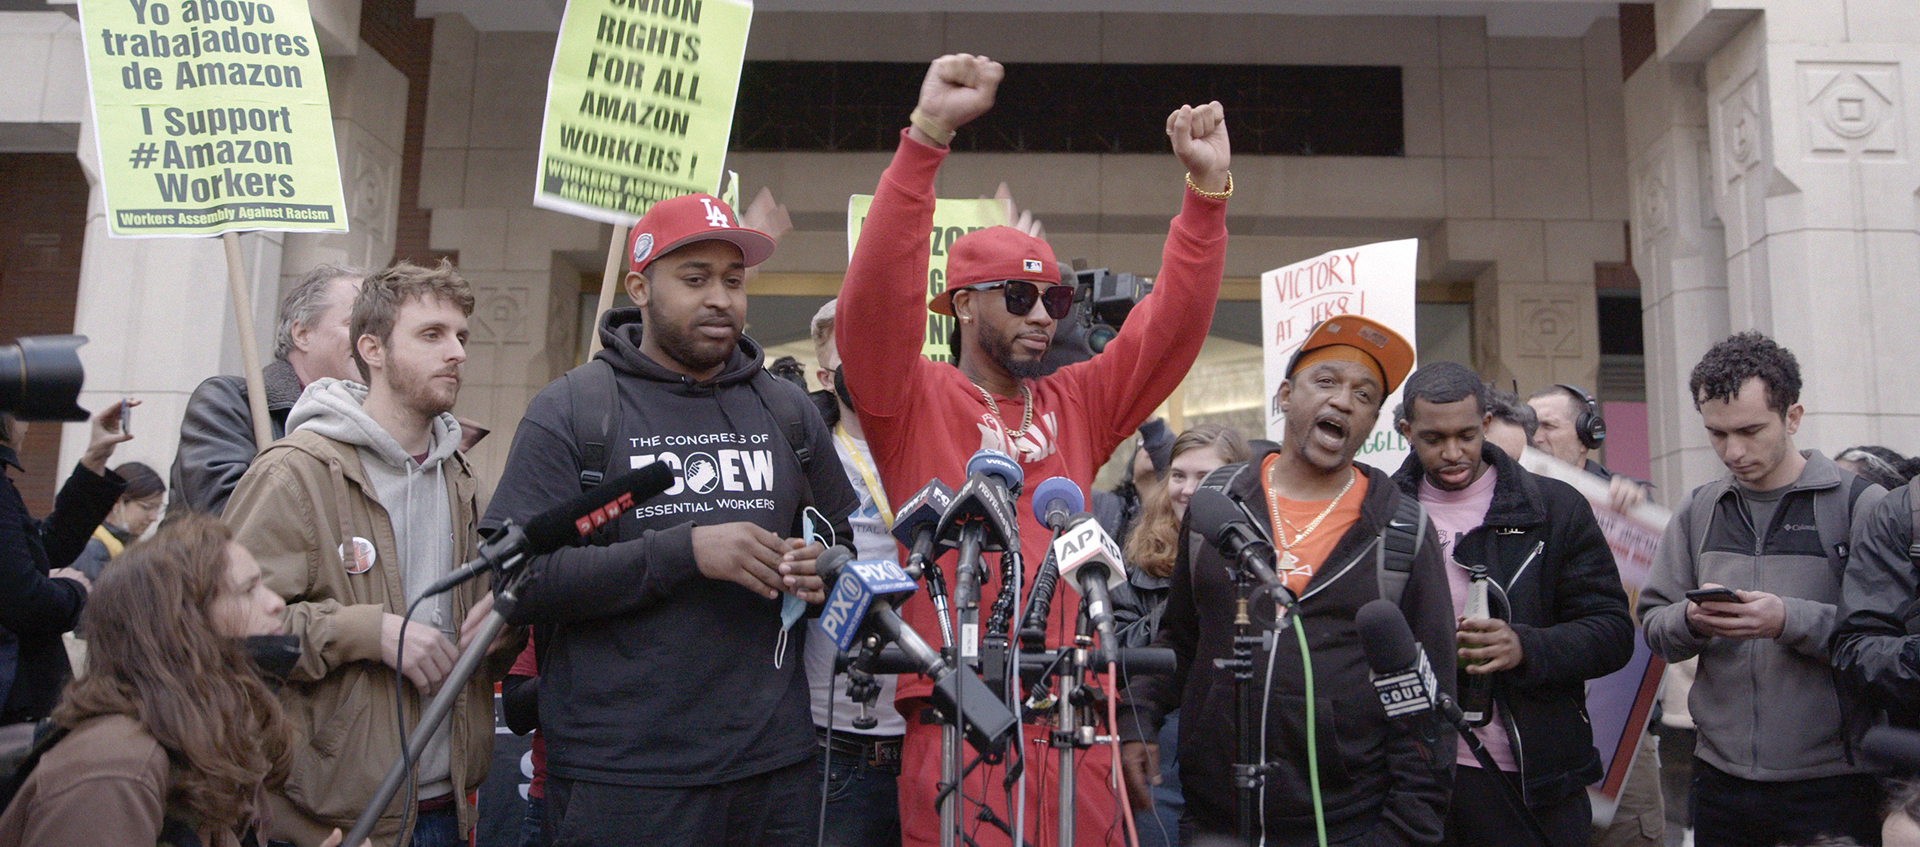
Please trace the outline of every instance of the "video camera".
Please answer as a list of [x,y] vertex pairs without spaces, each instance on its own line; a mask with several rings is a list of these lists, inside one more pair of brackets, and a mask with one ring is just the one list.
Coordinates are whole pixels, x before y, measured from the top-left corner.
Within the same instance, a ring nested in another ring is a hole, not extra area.
[[1099,353],[1114,337],[1133,307],[1152,290],[1153,280],[1128,273],[1115,273],[1106,268],[1076,270],[1077,284],[1076,298],[1085,303],[1088,317],[1087,343],[1092,352]]
[[57,421],[84,421],[90,414],[75,403],[84,381],[84,371],[76,350],[89,340],[85,335],[20,336],[13,344],[0,344],[0,410],[22,420]]

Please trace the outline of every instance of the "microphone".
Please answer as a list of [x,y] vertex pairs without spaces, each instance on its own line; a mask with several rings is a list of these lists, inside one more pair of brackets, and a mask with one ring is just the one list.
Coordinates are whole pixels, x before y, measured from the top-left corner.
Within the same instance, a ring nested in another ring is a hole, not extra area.
[[[1026,603],[1027,613],[1020,628],[1020,636],[1023,648],[1031,650],[1043,650],[1051,601],[1059,575],[1058,561],[1050,549],[1037,572]],[[1055,476],[1043,481],[1036,487],[1032,500],[1034,514],[1042,523],[1057,534],[1064,530],[1071,515],[1084,509],[1085,500],[1079,486],[1065,477]]]
[[1126,583],[1126,572],[1120,549],[1091,515],[1083,512],[1075,516],[1065,532],[1052,544],[1052,552],[1059,565],[1062,577],[1075,586],[1088,602],[1088,615],[1098,629],[1101,645],[1108,648],[1115,647],[1110,590]]
[[458,568],[426,589],[425,595],[429,596],[446,591],[516,555],[533,556],[545,555],[588,535],[635,505],[661,493],[673,485],[674,477],[671,467],[661,462],[655,462],[604,483],[528,520],[523,530],[509,521],[492,538],[480,545],[478,558]]
[[[1007,485],[1009,479],[1018,485],[1021,472],[1011,458],[999,451],[980,450],[968,462],[969,479],[961,487],[943,516],[936,534],[939,544],[959,549],[952,604],[958,609],[959,657],[968,664],[979,658],[979,618],[980,584],[985,579],[981,553],[999,551],[1007,555],[1017,555],[1019,550],[1019,526]],[[1003,557],[1003,567],[1011,564]]]
[[1033,514],[1042,524],[1057,533],[1064,529],[1071,515],[1082,511],[1085,507],[1085,498],[1079,486],[1067,477],[1055,476],[1042,481],[1035,489],[1032,499]]
[[898,541],[910,551],[904,568],[911,574],[918,574],[935,541],[935,535],[942,517],[954,499],[954,491],[937,478],[930,481],[918,492],[899,507],[891,532]]
[[976,452],[968,461],[966,471],[969,477],[984,474],[997,478],[1008,493],[1010,499],[1016,499],[1021,492],[1024,478],[1024,474],[1017,463],[1007,454],[997,450],[983,449]]
[[[1275,554],[1271,543],[1261,536],[1240,506],[1216,488],[1200,487],[1191,496],[1188,506],[1189,525],[1192,531],[1200,533],[1224,555],[1251,573],[1258,583],[1284,585],[1274,572]],[[1291,607],[1296,599],[1291,591],[1283,587],[1273,594],[1282,606]]]
[[1019,545],[1019,527],[1012,500],[998,477],[983,474],[973,476],[958,490],[941,518],[936,536],[938,542],[947,547],[960,547],[967,530],[978,530],[977,539],[983,552],[1017,550]]
[[578,495],[560,506],[529,519],[527,523],[528,555],[543,555],[570,544],[577,538],[585,537],[636,504],[659,494],[674,484],[674,474],[671,467],[661,462],[654,462]]
[[887,560],[851,561],[852,554],[843,546],[830,547],[816,562],[816,574],[834,585],[819,624],[840,650],[844,652],[857,640],[864,623],[900,646],[916,671],[933,681],[933,705],[949,722],[958,716],[970,744],[985,754],[1002,751],[1018,722],[1010,710],[974,675],[956,670],[899,617],[894,598],[911,594],[916,583],[897,565]]
[[1436,712],[1457,727],[1463,727],[1465,719],[1456,703],[1439,686],[1428,657],[1415,640],[1403,614],[1397,606],[1384,599],[1376,599],[1363,605],[1355,616],[1355,623],[1376,691],[1389,718]]
[[836,545],[830,548],[816,561],[816,570],[823,580],[830,580],[834,587],[825,602],[820,617],[820,625],[839,651],[848,652],[856,642],[859,629],[876,602],[889,609],[915,592],[916,584],[901,568],[888,560],[850,561],[853,554],[844,546]]
[[1500,776],[1501,792],[1510,810],[1542,846],[1553,843],[1525,801],[1521,790],[1510,774],[1504,773],[1472,729],[1455,700],[1440,688],[1427,655],[1415,639],[1401,610],[1389,600],[1375,599],[1363,605],[1355,616],[1355,624],[1378,697],[1389,720],[1396,720],[1414,738],[1425,761],[1438,775],[1449,771],[1455,758],[1456,744],[1443,736],[1432,717],[1437,715],[1451,724],[1485,771]]

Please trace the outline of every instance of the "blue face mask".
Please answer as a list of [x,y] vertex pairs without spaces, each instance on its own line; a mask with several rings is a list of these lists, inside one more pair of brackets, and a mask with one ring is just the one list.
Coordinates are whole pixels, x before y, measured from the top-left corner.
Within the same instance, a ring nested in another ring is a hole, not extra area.
[[[782,625],[775,644],[774,665],[777,670],[782,666],[789,643],[789,635],[792,628],[804,614],[807,603],[795,594],[783,594],[780,613]],[[830,522],[811,505],[803,509],[801,516],[802,537],[810,543],[818,543],[823,549],[832,546],[835,541],[833,529]]]

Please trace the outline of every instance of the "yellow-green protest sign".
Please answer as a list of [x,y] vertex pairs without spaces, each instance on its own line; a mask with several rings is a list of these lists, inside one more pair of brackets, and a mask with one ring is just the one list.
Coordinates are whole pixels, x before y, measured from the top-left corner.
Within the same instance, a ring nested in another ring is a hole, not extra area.
[[[927,282],[927,300],[944,290],[948,251],[954,241],[967,233],[987,227],[1007,224],[1006,207],[1002,201],[990,199],[935,199]],[[933,361],[944,362],[951,360],[948,338],[953,325],[953,318],[928,311],[922,354]],[[852,254],[873,199],[872,195],[851,195],[848,216],[848,253]]]
[[346,231],[347,225],[322,58],[305,0],[81,0],[79,6],[93,110],[93,121],[110,235],[125,237],[217,234],[228,231]]
[[562,20],[549,79],[534,205],[619,225],[630,225],[655,202],[682,194],[716,191],[722,174],[752,9],[748,0],[570,0]]

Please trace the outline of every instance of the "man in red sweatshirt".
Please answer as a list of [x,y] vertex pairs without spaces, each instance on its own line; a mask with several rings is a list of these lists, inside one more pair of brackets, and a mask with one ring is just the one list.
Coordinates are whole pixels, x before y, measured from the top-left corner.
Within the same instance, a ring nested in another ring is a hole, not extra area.
[[[847,383],[887,490],[906,496],[938,477],[952,486],[964,481],[966,460],[979,449],[1001,450],[1020,463],[1027,485],[1018,505],[1026,583],[1030,585],[1051,535],[1031,514],[1031,490],[1041,479],[1063,475],[1087,490],[1099,466],[1182,381],[1202,346],[1219,291],[1226,243],[1225,201],[1232,193],[1229,138],[1219,102],[1174,110],[1165,124],[1174,152],[1187,170],[1181,211],[1171,224],[1154,292],[1133,309],[1119,334],[1099,355],[1042,377],[1040,362],[1071,302],[1072,286],[1060,285],[1053,252],[1045,242],[1009,227],[991,227],[967,234],[950,244],[945,289],[926,302],[935,177],[954,132],[990,108],[1004,68],[988,58],[957,53],[934,61],[893,161],[882,176],[842,288],[837,340]],[[930,684],[919,677],[901,679],[897,703],[908,720],[899,797],[905,844],[935,844],[940,836],[935,804],[940,771],[940,727],[927,708]],[[1082,755],[1076,769],[1076,844],[1118,843],[1122,803],[1110,786],[1111,751],[1098,746]],[[1050,751],[1029,741],[1025,746],[1028,797],[1025,840],[1053,844],[1057,779]],[[1000,820],[1012,824],[1001,768],[981,765],[965,779],[961,822],[980,845],[1011,843],[999,829],[977,822],[975,803],[989,804]],[[957,368],[921,357],[926,309],[955,317],[958,327]],[[1046,641],[1050,647],[1071,641],[1077,604],[1069,597],[1053,604]],[[931,645],[940,643],[932,606],[922,592],[905,604],[903,615]],[[1024,738],[1044,738],[1045,727],[1026,727]],[[992,582],[981,589],[989,600],[999,587]]]

